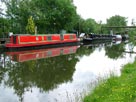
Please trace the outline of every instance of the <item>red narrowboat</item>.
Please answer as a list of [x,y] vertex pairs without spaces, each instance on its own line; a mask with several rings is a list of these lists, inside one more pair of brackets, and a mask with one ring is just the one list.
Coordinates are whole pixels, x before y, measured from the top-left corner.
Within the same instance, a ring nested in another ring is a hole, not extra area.
[[6,52],[6,56],[7,55],[11,57],[11,60],[19,62],[21,62],[33,60],[45,58],[54,57],[56,56],[69,54],[76,53],[76,50],[80,47],[78,46],[68,46],[66,47],[51,48],[46,49],[42,49],[38,50],[40,49],[34,50],[21,51],[13,52]]
[[48,45],[61,44],[68,43],[79,42],[79,40],[76,35],[77,34],[51,34],[41,35],[43,34],[39,35],[30,35],[26,34],[22,35],[20,34],[16,35],[18,34],[13,34],[10,38],[10,43],[6,43],[5,46],[7,48],[18,48],[25,47],[40,46]]

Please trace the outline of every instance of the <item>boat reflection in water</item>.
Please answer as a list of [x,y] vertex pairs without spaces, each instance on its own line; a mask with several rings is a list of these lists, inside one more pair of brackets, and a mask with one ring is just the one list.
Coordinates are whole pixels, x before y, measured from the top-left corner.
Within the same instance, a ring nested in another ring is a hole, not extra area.
[[[47,95],[47,96],[51,95],[47,92],[53,92],[53,90],[55,90],[64,83],[71,82],[72,82],[76,64],[79,59],[76,56],[76,51],[78,50],[79,46],[72,46],[59,47],[55,48],[37,49],[33,50],[17,51],[7,51],[5,55],[9,60],[10,61],[6,61],[5,66],[6,67],[0,68],[0,72],[2,72],[2,74],[0,73],[0,83],[1,86],[3,80],[5,80],[3,76],[6,76],[7,74],[7,78],[5,82],[4,81],[4,85],[2,88],[0,87],[2,91],[0,91],[4,93],[3,97],[5,98],[2,99],[0,99],[0,102],[5,102],[6,98],[5,99],[6,94],[4,86],[5,87],[9,87],[11,95],[10,94],[11,97],[15,95],[16,96],[15,100],[19,100],[16,102],[29,102],[29,95],[26,94],[29,93],[33,96],[34,94],[35,96],[35,90],[37,90],[38,94],[43,95]],[[47,97],[45,97],[44,99],[43,97],[43,101],[47,100]],[[8,99],[14,100],[14,97],[13,98],[9,98],[8,96]]]
[[16,51],[12,52],[6,52],[6,55],[10,55],[11,56],[11,60],[19,62],[23,62],[26,61],[39,59],[53,57],[63,55],[69,54],[76,53],[76,50],[80,47],[78,46],[68,46],[66,47],[51,48],[42,49],[30,50],[25,51],[21,51],[15,52]]

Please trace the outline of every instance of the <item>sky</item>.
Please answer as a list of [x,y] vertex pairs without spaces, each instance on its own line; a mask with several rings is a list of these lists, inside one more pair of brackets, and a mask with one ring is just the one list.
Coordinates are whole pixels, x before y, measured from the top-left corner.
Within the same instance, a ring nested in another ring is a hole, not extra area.
[[91,18],[95,19],[95,21],[99,22],[101,19],[103,23],[106,23],[106,19],[107,19],[113,16],[118,15],[128,18],[129,24],[133,18],[135,22],[136,20],[136,0],[74,0],[74,3],[77,8],[77,12],[80,16],[84,18],[84,19]]
[[2,9],[3,13],[5,13],[4,9],[6,8],[5,4],[1,2],[0,3],[0,9],[1,7],[0,11],[2,8],[3,10]]
[[[95,19],[95,21],[100,22],[98,21],[102,21],[102,23],[106,23],[106,19],[107,19],[113,16],[118,15],[128,18],[128,25],[130,25],[132,21],[133,18],[136,23],[136,0],[73,0],[74,2],[74,4],[77,8],[77,13],[82,17],[85,19],[90,18]],[[0,3],[0,7],[4,8],[4,5]]]

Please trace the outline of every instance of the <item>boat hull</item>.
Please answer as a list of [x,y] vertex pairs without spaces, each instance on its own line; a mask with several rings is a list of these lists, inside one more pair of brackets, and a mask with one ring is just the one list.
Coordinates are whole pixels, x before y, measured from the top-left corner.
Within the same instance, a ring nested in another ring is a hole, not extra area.
[[39,49],[52,48],[62,47],[67,46],[76,46],[80,45],[80,42],[68,42],[70,43],[66,43],[52,44],[40,45],[36,46],[32,46],[18,47],[6,47],[5,46],[4,51],[22,51],[34,49]]
[[76,34],[62,34],[64,35],[56,34],[51,34],[49,35],[15,35],[11,36],[10,41],[10,43],[5,44],[5,47],[7,48],[14,49],[12,48],[17,48],[32,47],[47,46],[61,45],[69,43],[74,43],[79,42],[78,37],[77,39]]
[[84,38],[83,39],[83,43],[88,43],[94,41],[92,42],[97,41],[108,41],[113,39],[113,36],[112,35],[108,35],[98,34],[91,34],[89,35]]

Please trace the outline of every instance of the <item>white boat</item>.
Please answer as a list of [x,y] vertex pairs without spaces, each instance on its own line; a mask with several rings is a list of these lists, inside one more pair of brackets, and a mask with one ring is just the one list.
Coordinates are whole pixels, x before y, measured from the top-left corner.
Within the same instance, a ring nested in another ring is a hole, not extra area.
[[114,36],[113,39],[114,40],[122,40],[122,36],[120,35],[112,35]]

